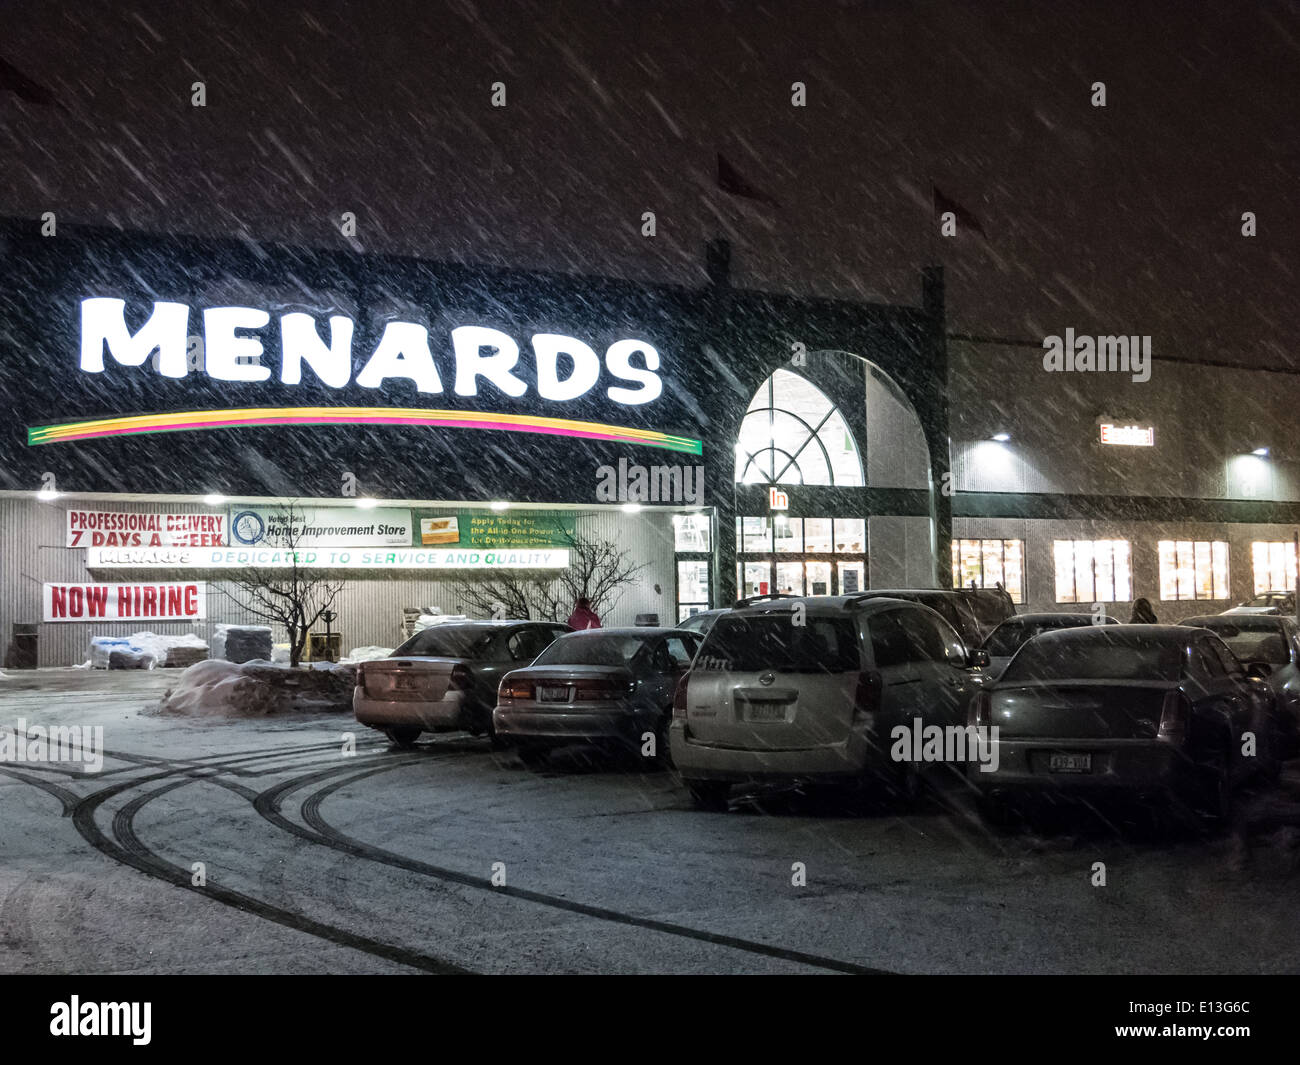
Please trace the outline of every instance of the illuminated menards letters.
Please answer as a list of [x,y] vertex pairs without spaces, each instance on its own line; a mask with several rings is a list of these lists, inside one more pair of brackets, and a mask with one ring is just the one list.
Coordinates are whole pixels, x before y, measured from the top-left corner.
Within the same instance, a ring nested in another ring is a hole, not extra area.
[[[120,366],[142,366],[156,349],[158,373],[180,379],[190,371],[186,355],[191,307],[184,303],[155,302],[149,319],[133,335],[125,323],[125,300],[91,297],[81,302],[80,369],[94,374],[105,371],[105,349]],[[353,380],[353,320],[340,314],[328,317],[328,341],[322,339],[316,318],[298,311],[280,316],[281,348],[279,380],[288,386],[301,383],[304,363],[328,387],[343,388]],[[203,310],[204,370],[211,378],[236,382],[269,381],[273,369],[261,362],[265,347],[259,337],[245,334],[265,328],[271,319],[267,311],[245,307],[216,307]],[[507,395],[518,398],[528,392],[528,383],[516,374],[520,345],[503,331],[483,326],[463,326],[451,329],[455,395],[477,396],[481,377]],[[432,353],[428,328],[411,322],[390,321],[354,381],[359,386],[379,389],[390,378],[410,379],[421,393],[442,394],[445,387]],[[540,332],[532,337],[538,396],[551,401],[568,401],[589,393],[601,380],[602,358],[589,346],[576,338]],[[603,357],[603,369],[619,383],[605,389],[609,399],[624,405],[646,404],[661,396],[660,357],[655,347],[634,338],[611,343]]]

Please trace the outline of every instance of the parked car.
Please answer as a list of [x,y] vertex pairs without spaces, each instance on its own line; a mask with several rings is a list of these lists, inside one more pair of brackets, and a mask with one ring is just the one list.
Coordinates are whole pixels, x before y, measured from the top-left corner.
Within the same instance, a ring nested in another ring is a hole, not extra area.
[[1296,602],[1295,593],[1291,591],[1269,591],[1255,596],[1251,599],[1224,612],[1230,614],[1248,613],[1296,616]]
[[1106,615],[1095,621],[1091,613],[1038,612],[1014,616],[1003,622],[986,637],[981,646],[989,655],[990,663],[987,673],[989,677],[996,678],[1019,649],[1031,639],[1045,632],[1096,624],[1113,625],[1118,623],[1117,619]]
[[671,756],[697,806],[724,810],[732,784],[747,781],[842,778],[871,782],[908,797],[916,792],[917,766],[890,758],[891,727],[921,719],[926,723],[962,724],[973,683],[969,668],[988,663],[982,651],[968,655],[961,637],[938,613],[914,602],[862,595],[777,599],[737,607],[719,618],[708,632],[690,670],[677,687],[670,730]]
[[637,627],[587,630],[562,636],[547,647],[529,667],[511,671],[501,679],[493,720],[498,738],[517,749],[526,762],[539,760],[552,748],[577,743],[609,744],[640,752],[646,732],[656,735],[656,752],[661,759],[667,755],[667,729],[676,683],[689,667],[702,638],[696,633],[670,628]]
[[1277,714],[1274,722],[1279,742],[1277,756],[1284,759],[1300,756],[1300,626],[1293,617],[1282,615],[1219,614],[1188,618],[1178,623],[1183,626],[1206,628],[1216,634],[1242,663],[1256,666],[1256,672],[1266,674],[1265,682],[1274,694]]
[[728,608],[699,611],[678,623],[677,628],[682,630],[694,632],[702,636],[708,631],[720,616],[726,613]]
[[353,698],[354,712],[358,722],[385,733],[394,743],[405,746],[414,743],[423,731],[466,730],[475,734],[487,734],[495,741],[492,719],[498,685],[503,673],[533,661],[556,637],[570,631],[566,625],[548,622],[506,621],[445,622],[416,633],[388,657],[359,664]]
[[1248,768],[1242,753],[1242,733],[1255,730],[1260,750],[1265,749],[1273,696],[1257,677],[1248,674],[1225,644],[1210,631],[1173,625],[1077,627],[1045,633],[1026,643],[995,682],[984,687],[971,703],[969,725],[996,728],[994,770],[968,765],[967,779],[977,789],[985,814],[998,821],[1008,814],[1007,801],[1046,796],[1057,798],[1141,797],[1163,801],[1175,796],[1219,819],[1227,817],[1234,790]]
[[997,589],[938,589],[873,589],[861,594],[870,597],[882,597],[906,600],[919,603],[936,611],[956,630],[968,647],[978,647],[997,626],[1014,614],[1014,608],[1005,594]]

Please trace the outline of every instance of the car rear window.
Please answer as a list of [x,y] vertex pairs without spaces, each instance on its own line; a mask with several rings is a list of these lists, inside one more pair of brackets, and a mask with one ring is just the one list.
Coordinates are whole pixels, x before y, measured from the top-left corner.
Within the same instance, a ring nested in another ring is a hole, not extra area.
[[1267,662],[1274,665],[1283,664],[1289,661],[1289,651],[1282,627],[1276,623],[1244,622],[1225,623],[1216,621],[1202,623],[1200,627],[1208,628],[1216,634],[1242,662]]
[[1150,680],[1176,682],[1181,679],[1186,657],[1184,648],[1177,644],[1148,641],[1077,640],[1059,641],[1050,639],[1024,644],[1003,674],[1001,681],[1075,680],[1082,679],[1107,680]]
[[694,669],[706,672],[738,672],[839,673],[861,669],[857,628],[851,619],[807,617],[805,625],[795,625],[791,614],[721,617],[710,630],[695,660]]
[[423,630],[415,634],[393,652],[393,657],[406,656],[425,656],[459,658],[471,660],[482,658],[489,652],[496,630],[475,626],[471,627],[443,625]]
[[646,645],[646,639],[637,637],[605,635],[584,635],[556,639],[535,660],[534,665],[589,665],[622,667],[630,664],[634,658]]
[[1024,644],[1034,637],[1042,633],[1064,628],[1081,627],[1091,623],[1090,618],[1086,617],[1081,620],[1073,620],[1026,622],[1019,622],[1000,625],[989,637],[984,648],[990,655],[1002,657],[1011,656]]

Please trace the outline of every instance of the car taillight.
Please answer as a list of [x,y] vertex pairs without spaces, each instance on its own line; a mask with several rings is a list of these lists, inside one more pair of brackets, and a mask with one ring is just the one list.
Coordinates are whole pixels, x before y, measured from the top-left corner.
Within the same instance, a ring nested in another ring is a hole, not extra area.
[[448,686],[449,691],[467,691],[472,685],[472,674],[468,667],[462,664],[457,664],[452,669]]
[[532,699],[534,695],[534,685],[521,680],[503,679],[500,685],[498,694],[500,699]]
[[1166,693],[1162,706],[1157,738],[1162,741],[1181,744],[1186,741],[1191,712],[1190,702],[1181,691],[1173,690]]
[[991,711],[992,695],[987,691],[979,691],[973,699],[970,705],[968,723],[977,727],[991,727],[992,709]]
[[677,684],[674,693],[672,715],[673,719],[683,719],[687,718],[688,694],[688,687],[691,673],[687,672],[682,675]]
[[862,671],[859,675],[855,693],[854,716],[873,716],[879,708],[882,683],[880,675],[872,671]]

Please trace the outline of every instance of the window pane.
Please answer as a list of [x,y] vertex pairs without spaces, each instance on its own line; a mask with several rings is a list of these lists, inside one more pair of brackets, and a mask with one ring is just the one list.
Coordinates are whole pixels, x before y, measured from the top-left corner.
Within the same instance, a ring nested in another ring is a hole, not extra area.
[[1075,582],[1076,595],[1084,602],[1092,602],[1097,600],[1093,563],[1094,544],[1090,541],[1075,541],[1074,546]]
[[746,553],[768,553],[772,551],[772,529],[768,518],[748,516],[738,519],[742,523],[743,533],[743,542],[742,551]]
[[1226,600],[1229,594],[1229,546],[1227,542],[1217,542],[1213,543],[1213,565],[1214,576],[1213,580],[1214,590],[1213,598],[1217,599]]
[[1054,558],[1056,601],[1063,603],[1079,602],[1074,585],[1073,542],[1056,540],[1054,544]]
[[805,550],[809,554],[831,553],[833,547],[832,520],[828,518],[808,518],[804,520]]
[[1023,551],[1024,541],[1018,540],[1004,540],[1004,567],[1006,575],[1006,582],[1005,587],[1015,604],[1024,604],[1023,563]]
[[835,518],[834,522],[835,548],[836,553],[864,554],[866,550],[866,523],[864,518]]
[[839,594],[853,594],[863,590],[865,585],[865,565],[861,562],[838,562]]
[[775,537],[775,551],[780,552],[792,552],[797,553],[803,551],[803,520],[799,518],[791,518],[781,515],[773,518],[773,522]]
[[1112,541],[1114,561],[1114,597],[1112,601],[1128,601],[1132,600],[1131,585],[1131,572],[1130,545],[1128,541],[1122,540]]
[[1176,547],[1173,541],[1160,541],[1158,545],[1160,597],[1163,601],[1177,600],[1178,592]]
[[709,563],[705,561],[678,561],[677,566],[678,585],[677,596],[679,604],[707,604],[709,599]]
[[807,572],[807,594],[814,596],[831,595],[831,562],[808,562],[806,566]]
[[765,562],[754,563],[748,562],[743,564],[742,598],[771,593],[771,573],[769,563]]
[[710,518],[704,514],[681,514],[673,516],[674,539],[675,551],[682,552],[708,552],[710,548]]
[[804,567],[802,562],[778,562],[776,566],[776,591],[781,594],[800,595],[806,594],[804,584]]

